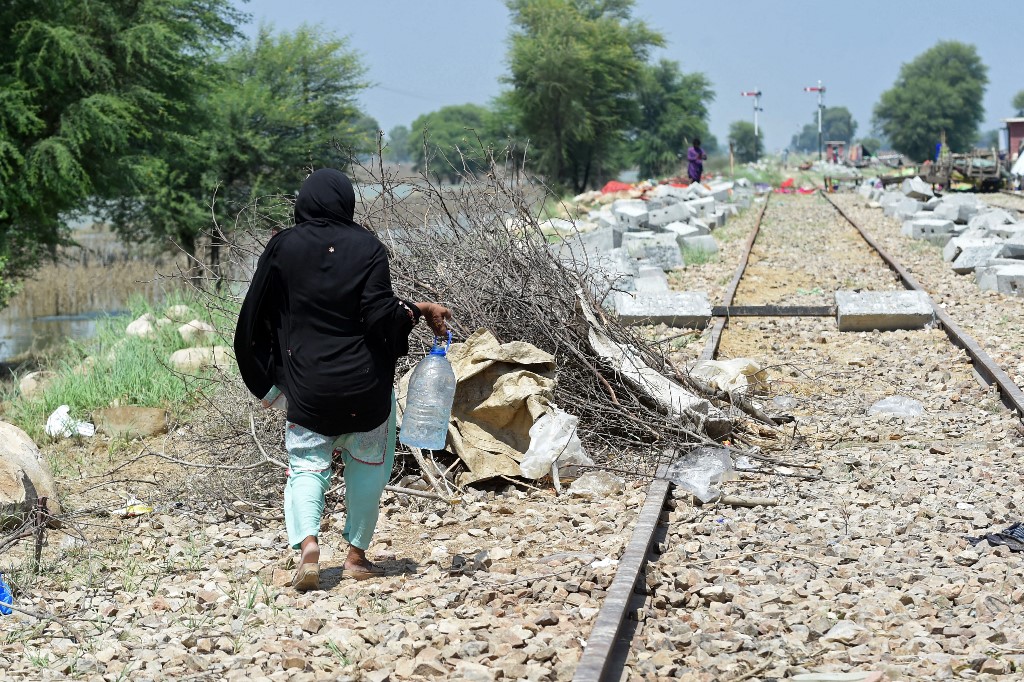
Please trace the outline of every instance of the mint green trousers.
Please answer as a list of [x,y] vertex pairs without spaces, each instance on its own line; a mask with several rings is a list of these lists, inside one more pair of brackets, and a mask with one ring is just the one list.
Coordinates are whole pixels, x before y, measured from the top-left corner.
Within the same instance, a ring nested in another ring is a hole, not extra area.
[[325,503],[325,495],[330,485],[333,458],[338,455],[344,466],[346,516],[343,537],[351,545],[364,550],[369,547],[378,520],[381,495],[391,476],[395,451],[396,425],[395,398],[392,394],[392,410],[388,420],[371,432],[346,434],[338,437],[324,436],[291,422],[285,422],[285,443],[289,458],[289,472],[284,494],[285,521],[289,543],[293,549],[299,549],[303,540],[310,536],[318,537]]

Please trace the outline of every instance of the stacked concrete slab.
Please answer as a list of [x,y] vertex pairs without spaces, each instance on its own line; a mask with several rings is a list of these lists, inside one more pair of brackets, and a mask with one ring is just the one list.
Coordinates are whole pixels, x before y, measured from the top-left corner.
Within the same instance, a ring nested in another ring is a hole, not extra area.
[[[596,297],[627,323],[663,323],[675,326],[703,327],[710,317],[710,305],[704,292],[670,292],[665,273],[684,266],[687,253],[717,254],[718,244],[711,232],[725,224],[730,215],[736,215],[738,206],[749,205],[753,200],[754,190],[745,179],[735,182],[715,182],[706,187],[697,183],[686,187],[659,185],[646,191],[643,198],[618,199],[590,213],[586,221],[595,227],[587,233],[564,235],[562,241],[551,246],[552,250],[563,263],[590,274]],[[731,198],[740,200],[735,204],[726,203]]]
[[1016,212],[1000,208],[989,207],[974,194],[950,194],[935,197],[929,186],[918,178],[904,180],[899,190],[883,192],[874,182],[868,181],[857,191],[870,202],[876,202],[886,215],[904,220],[901,231],[907,237],[926,240],[943,247],[943,257],[958,274],[974,274],[980,288],[1024,297],[1024,221]]

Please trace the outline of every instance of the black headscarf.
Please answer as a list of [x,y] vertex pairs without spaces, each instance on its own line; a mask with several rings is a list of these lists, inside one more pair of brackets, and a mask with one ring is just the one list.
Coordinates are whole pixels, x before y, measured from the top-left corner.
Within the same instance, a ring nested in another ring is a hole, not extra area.
[[331,168],[315,170],[303,183],[297,198],[294,210],[295,224],[309,223],[322,226],[331,223],[354,225],[355,192],[350,179],[341,171]]

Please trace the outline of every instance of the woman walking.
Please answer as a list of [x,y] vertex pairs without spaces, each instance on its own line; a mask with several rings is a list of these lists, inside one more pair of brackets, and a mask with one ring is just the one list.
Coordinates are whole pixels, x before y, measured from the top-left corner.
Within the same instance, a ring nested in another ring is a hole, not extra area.
[[342,571],[359,580],[384,574],[365,556],[378,520],[380,499],[391,473],[395,447],[396,421],[393,389],[396,360],[408,352],[408,335],[422,315],[437,336],[446,334],[450,310],[438,304],[405,302],[393,294],[386,249],[374,235],[354,221],[355,193],[349,178],[336,169],[321,169],[310,175],[302,185],[295,204],[295,226],[272,237],[261,256],[238,317],[234,347],[242,379],[249,390],[267,406],[286,402],[285,444],[289,455],[289,473],[284,495],[285,518],[289,545],[302,551],[292,585],[302,591],[319,586],[319,530],[335,455],[344,463],[346,518],[343,536],[350,546]]

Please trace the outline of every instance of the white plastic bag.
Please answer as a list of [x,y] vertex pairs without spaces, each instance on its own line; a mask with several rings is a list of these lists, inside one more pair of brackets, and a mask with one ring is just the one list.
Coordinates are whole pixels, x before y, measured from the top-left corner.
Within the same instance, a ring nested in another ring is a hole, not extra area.
[[733,472],[732,460],[728,450],[720,448],[701,447],[693,450],[671,464],[666,474],[677,484],[690,492],[703,502],[707,503],[720,497],[721,493],[716,484],[723,480],[731,480],[729,474]]
[[93,424],[76,420],[70,417],[70,407],[67,405],[60,405],[48,418],[44,430],[46,434],[52,437],[70,437],[74,435],[78,435],[89,437],[95,435],[95,427]]
[[550,472],[554,463],[561,467],[572,465],[593,465],[593,461],[587,455],[577,434],[578,418],[567,413],[556,407],[536,420],[530,430],[530,445],[520,464],[521,473],[525,478],[536,479],[543,477]]
[[576,479],[569,487],[569,494],[598,499],[608,498],[623,491],[625,486],[625,479],[605,471],[590,471]]
[[922,416],[924,412],[924,408],[922,403],[914,399],[898,395],[885,398],[873,404],[867,411],[869,415],[878,414],[892,415],[903,417],[917,417]]
[[767,373],[758,363],[746,358],[737,358],[725,361],[705,360],[700,361],[689,371],[692,376],[719,390],[730,391],[745,389],[755,392],[764,392],[768,390]]

